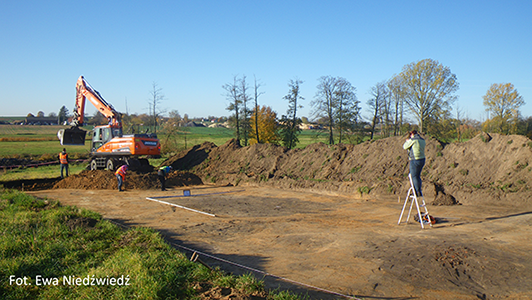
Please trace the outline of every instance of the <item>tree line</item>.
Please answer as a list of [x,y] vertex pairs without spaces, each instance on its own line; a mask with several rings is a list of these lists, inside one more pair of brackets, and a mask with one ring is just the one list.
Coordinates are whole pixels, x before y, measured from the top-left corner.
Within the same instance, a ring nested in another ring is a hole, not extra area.
[[[400,73],[394,75],[389,79],[377,83],[370,88],[370,97],[367,101],[369,118],[362,118],[360,103],[356,95],[356,89],[346,78],[331,76],[323,76],[319,78],[314,99],[310,102],[312,118],[322,130],[317,132],[324,135],[329,144],[342,143],[358,143],[368,138],[373,139],[377,135],[384,137],[402,135],[413,128],[444,141],[460,140],[471,138],[480,131],[527,135],[532,138],[532,117],[522,118],[519,108],[526,102],[511,83],[493,83],[483,97],[483,103],[489,116],[483,123],[465,117],[456,104],[454,116],[451,109],[458,99],[456,93],[459,88],[457,77],[449,68],[432,59],[425,59],[405,65]],[[228,104],[227,109],[231,114],[228,119],[234,129],[236,141],[244,146],[256,143],[277,143],[289,148],[296,147],[304,118],[297,116],[304,100],[301,94],[302,81],[296,78],[288,80],[288,92],[283,98],[287,103],[287,112],[279,117],[269,106],[259,105],[262,85],[256,78],[250,83],[245,75],[233,77],[232,81],[222,86]],[[160,109],[160,104],[165,98],[157,84],[153,83],[148,101],[150,114],[128,114],[126,101],[126,113],[122,118],[125,128],[131,131],[140,124],[151,127],[155,133],[165,111]],[[175,127],[190,122],[189,117],[185,114],[183,118],[175,110],[170,113],[171,126]],[[92,125],[105,124],[107,120],[97,111],[93,117],[87,122]],[[57,115],[51,112],[50,116],[57,116],[61,123],[69,118],[68,111],[64,105]],[[45,116],[42,111],[38,115]]]
[[[366,121],[361,115],[360,103],[356,95],[356,88],[346,79],[341,77],[325,76],[319,78],[315,96],[311,102],[313,119],[322,125],[328,143],[358,143],[368,137],[372,140],[378,132],[382,136],[394,136],[401,135],[414,128],[421,132],[445,141],[459,140],[471,138],[481,130],[506,134],[520,134],[532,136],[532,117],[525,119],[520,115],[520,107],[526,102],[511,83],[493,83],[483,97],[485,109],[490,115],[484,123],[466,118],[456,104],[454,116],[451,109],[458,99],[456,93],[459,88],[457,77],[449,68],[432,59],[425,59],[405,65],[400,73],[374,85],[370,90],[370,98],[367,103],[371,115]],[[260,107],[258,103],[258,86],[256,79],[253,87],[254,95],[249,95],[249,87],[245,77],[234,76],[233,82],[223,85],[226,98],[229,102],[227,109],[232,112],[230,119],[235,129],[235,137],[240,144],[247,145],[253,143],[280,143],[289,148],[295,147],[302,120],[297,115],[297,109],[301,108],[301,80],[293,79],[288,82],[288,92],[284,99],[288,101],[288,112],[280,118],[266,106]],[[270,124],[267,130],[264,126],[261,130],[260,124]]]

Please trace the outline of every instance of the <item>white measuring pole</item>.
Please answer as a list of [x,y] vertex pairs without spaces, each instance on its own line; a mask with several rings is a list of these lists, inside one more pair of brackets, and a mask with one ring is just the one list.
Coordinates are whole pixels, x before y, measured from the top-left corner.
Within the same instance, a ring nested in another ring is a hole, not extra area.
[[206,215],[213,217],[216,215],[194,209],[183,206],[160,200],[148,197],[145,199],[149,200],[172,206],[192,211],[198,213]]

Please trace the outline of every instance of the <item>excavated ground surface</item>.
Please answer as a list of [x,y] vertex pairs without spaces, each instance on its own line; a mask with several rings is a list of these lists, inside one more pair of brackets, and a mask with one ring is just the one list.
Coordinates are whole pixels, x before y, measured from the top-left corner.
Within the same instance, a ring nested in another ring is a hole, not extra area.
[[[392,196],[375,198],[366,196],[362,199],[339,195],[328,195],[263,187],[187,186],[193,196],[183,197],[183,188],[172,188],[166,192],[155,190],[129,190],[123,193],[112,190],[57,189],[30,192],[38,196],[56,199],[65,205],[75,205],[100,212],[105,218],[130,226],[147,226],[161,231],[172,243],[183,246],[271,274],[345,295],[369,299],[530,299],[532,282],[532,227],[532,206],[459,205],[447,206],[429,206],[429,211],[439,220],[433,227],[422,230],[418,223],[396,225],[402,205]],[[335,299],[341,297],[303,288],[299,285],[256,273],[257,278],[264,278],[268,288],[285,288],[310,295],[312,299]],[[251,271],[201,255],[200,259],[212,266],[219,266],[230,272],[241,274]],[[148,197],[217,215],[213,217],[149,200]],[[227,299],[227,295],[208,299]]]
[[[334,145],[315,144],[301,150],[290,150],[272,145],[256,145],[241,148],[233,142],[218,147],[208,142],[182,152],[163,163],[182,171],[172,173],[177,178],[173,183],[169,179],[170,192],[158,192],[157,174],[128,174],[125,193],[116,192],[116,180],[110,171],[84,172],[55,183],[54,188],[32,193],[57,199],[65,203],[93,209],[110,219],[129,225],[149,226],[160,230],[174,243],[186,246],[273,274],[343,294],[376,299],[406,299],[413,297],[424,299],[530,299],[532,282],[532,210],[530,186],[532,182],[531,141],[521,136],[481,135],[467,142],[445,145],[427,138],[427,161],[422,178],[427,202],[439,205],[427,207],[439,222],[432,228],[422,230],[415,223],[396,225],[399,214],[408,188],[408,163],[402,137],[391,138],[355,145]],[[158,199],[217,215],[212,217],[151,201],[145,197],[169,197]],[[270,288],[282,287],[308,292],[296,285],[265,277]],[[240,268],[203,257],[209,263],[237,273],[245,272]],[[334,298],[339,297],[309,290],[312,298]],[[216,297],[206,296],[209,300],[236,296],[225,291]],[[191,190],[193,197],[183,197],[183,186]],[[213,186],[196,186],[202,182]]]

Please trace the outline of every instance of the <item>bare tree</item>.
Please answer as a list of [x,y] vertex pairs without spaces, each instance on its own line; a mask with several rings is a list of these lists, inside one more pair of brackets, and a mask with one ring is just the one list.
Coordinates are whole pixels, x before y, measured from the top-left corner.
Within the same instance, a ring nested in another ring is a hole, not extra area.
[[243,75],[240,81],[240,94],[242,114],[241,113],[242,118],[241,122],[242,132],[242,136],[244,140],[244,146],[247,146],[249,137],[250,129],[250,113],[248,110],[248,103],[250,99],[248,92],[249,87],[246,81],[246,77],[247,76]]
[[236,139],[238,144],[240,144],[241,137],[240,128],[241,130],[240,119],[240,112],[241,100],[238,82],[238,77],[235,75],[233,79],[233,83],[229,83],[222,86],[222,87],[226,92],[226,99],[230,101],[229,105],[226,109],[230,111],[234,111],[235,131]]
[[329,145],[334,144],[334,129],[339,130],[339,135],[342,136],[343,130],[347,128],[346,124],[350,123],[358,117],[359,108],[355,93],[355,88],[345,79],[340,77],[324,76],[319,79],[318,90],[316,94],[315,99],[311,104],[314,108],[314,114],[317,118],[321,118],[327,121]]
[[402,86],[400,76],[394,75],[388,82],[389,98],[392,103],[394,112],[393,113],[393,126],[394,130],[393,135],[396,136],[400,134],[400,129],[403,123],[404,103],[404,89]]
[[264,93],[258,91],[261,86],[261,84],[256,82],[258,81],[257,80],[255,76],[254,79],[254,113],[255,119],[254,117],[255,127],[255,136],[257,143],[261,143],[261,140],[259,134],[259,128],[258,124],[259,120],[259,112],[258,97]]
[[150,92],[150,98],[148,99],[149,109],[149,113],[151,121],[150,123],[153,124],[154,128],[154,133],[158,132],[157,131],[158,120],[159,116],[164,112],[159,107],[159,105],[165,98],[163,94],[161,93],[162,89],[163,88],[159,88],[156,82],[152,82],[152,89]]
[[318,90],[316,94],[315,99],[311,104],[314,108],[314,112],[316,117],[326,118],[329,132],[328,136],[330,145],[334,145],[334,114],[336,105],[335,101],[336,101],[334,94],[335,94],[336,82],[336,78],[331,76],[323,76],[319,79],[319,83],[317,87]]
[[377,123],[379,123],[382,118],[388,92],[385,82],[378,83],[370,89],[370,93],[373,97],[367,103],[372,113],[371,126],[371,130],[370,139],[373,139],[376,129]]
[[360,107],[358,106],[359,102],[356,97],[356,89],[346,79],[339,77],[337,79],[335,93],[336,100],[337,106],[335,115],[336,121],[336,125],[338,133],[338,142],[341,144],[345,133],[352,129],[357,122],[360,110]]

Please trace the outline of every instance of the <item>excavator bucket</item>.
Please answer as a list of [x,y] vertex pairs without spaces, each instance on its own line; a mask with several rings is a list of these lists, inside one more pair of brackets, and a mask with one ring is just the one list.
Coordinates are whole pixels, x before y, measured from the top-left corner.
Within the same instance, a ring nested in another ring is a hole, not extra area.
[[85,138],[87,131],[81,129],[77,127],[72,127],[69,129],[62,129],[58,131],[58,137],[60,141],[61,145],[84,145],[85,143]]

